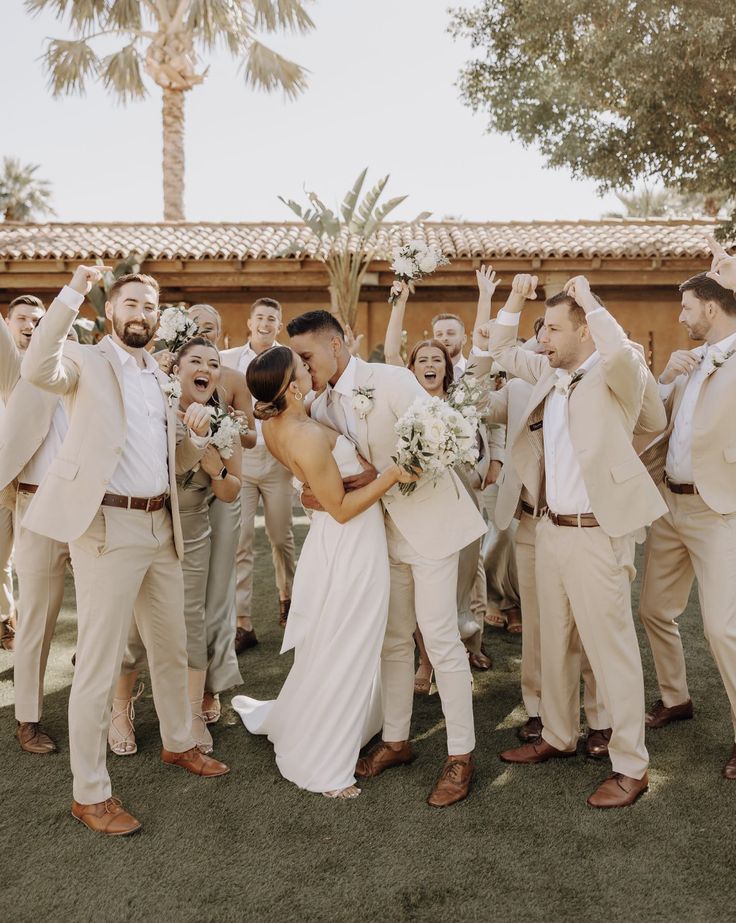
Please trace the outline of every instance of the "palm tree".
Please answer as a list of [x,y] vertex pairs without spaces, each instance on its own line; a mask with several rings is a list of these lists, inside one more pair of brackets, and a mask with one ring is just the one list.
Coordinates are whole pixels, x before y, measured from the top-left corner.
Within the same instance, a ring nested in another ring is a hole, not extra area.
[[51,198],[51,190],[50,183],[36,178],[35,174],[40,165],[22,163],[18,158],[4,157],[3,162],[3,169],[0,175],[0,210],[4,215],[4,221],[26,222],[42,215],[55,215],[54,211],[50,204]]
[[693,217],[717,217],[731,204],[726,190],[715,190],[709,193],[695,192],[684,192],[670,187],[657,185],[649,186],[645,181],[641,186],[626,190],[615,191],[616,196],[624,207],[624,212],[614,211],[605,213],[604,217],[622,218]]
[[[283,30],[305,32],[315,27],[305,8],[305,0],[24,0],[27,10],[33,14],[49,8],[62,20],[67,15],[74,39],[50,39],[44,56],[52,94],[83,93],[87,79],[97,78],[123,103],[146,95],[143,71],[162,89],[164,219],[184,220],[184,157],[185,93],[204,80],[209,68],[202,68],[197,48],[209,54],[220,41],[241,62],[246,83],[269,92],[281,88],[289,99],[295,97],[306,88],[306,70],[256,40],[256,32],[274,33]],[[117,51],[100,58],[93,48],[94,39],[112,37],[124,44]]]

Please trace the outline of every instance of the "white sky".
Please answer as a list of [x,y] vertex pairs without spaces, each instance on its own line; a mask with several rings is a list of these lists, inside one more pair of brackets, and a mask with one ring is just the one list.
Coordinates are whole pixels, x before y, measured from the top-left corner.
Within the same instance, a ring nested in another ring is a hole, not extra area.
[[[395,217],[408,220],[421,211],[432,211],[434,219],[505,220],[596,218],[619,203],[614,197],[597,198],[593,182],[573,181],[566,172],[545,170],[541,156],[501,136],[485,134],[485,119],[462,105],[454,83],[471,50],[446,33],[448,0],[318,0],[309,7],[317,29],[308,35],[266,37],[265,42],[311,70],[310,88],[295,102],[249,90],[226,51],[214,53],[206,82],[187,95],[187,169],[186,212],[188,220],[277,221],[293,217],[276,197],[301,198],[304,185],[335,204],[365,165],[372,179],[391,173],[387,194],[410,196]],[[46,36],[70,38],[70,31],[50,14],[31,19],[20,0],[0,0],[0,84],[4,87],[0,139],[0,153],[42,165],[38,174],[52,182],[58,220],[158,220],[162,219],[160,93],[152,82],[148,99],[122,108],[99,85],[91,84],[85,97],[50,98],[40,57]]]

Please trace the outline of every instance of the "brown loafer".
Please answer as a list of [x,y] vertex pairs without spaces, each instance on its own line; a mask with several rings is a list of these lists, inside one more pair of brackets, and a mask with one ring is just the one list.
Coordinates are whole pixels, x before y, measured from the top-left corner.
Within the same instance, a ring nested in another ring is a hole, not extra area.
[[728,761],[725,765],[722,771],[722,774],[725,779],[732,780],[736,780],[736,745],[735,743],[730,757]]
[[41,729],[38,722],[18,722],[15,734],[23,751],[30,753],[39,754],[48,754],[57,752],[57,746],[50,736]]
[[568,751],[559,750],[541,738],[537,741],[530,742],[518,747],[504,751],[498,755],[502,761],[515,764],[532,764],[541,763],[554,758],[567,758],[574,757],[577,753],[576,749]]
[[246,650],[256,646],[259,642],[253,629],[248,630],[237,626],[235,635],[234,644],[236,655],[240,655]]
[[279,600],[279,610],[280,614],[279,619],[279,623],[280,627],[285,628],[287,623],[289,613],[291,604],[291,599],[284,600]]
[[432,791],[427,799],[428,805],[436,807],[446,807],[461,801],[467,797],[474,774],[474,757],[471,753],[467,758],[448,757],[444,765],[441,773]]
[[605,729],[590,729],[586,741],[585,748],[586,754],[589,758],[596,759],[602,759],[608,757],[609,753],[608,745],[612,734],[612,728]]
[[105,801],[87,805],[72,801],[72,815],[92,831],[110,836],[126,836],[134,833],[141,828],[141,823],[130,814],[123,809],[120,799],[112,796]]
[[634,779],[619,773],[613,773],[587,800],[587,804],[591,807],[603,809],[625,807],[633,804],[648,788],[648,776],[646,772],[642,779]]
[[181,753],[175,753],[164,748],[161,752],[162,762],[177,766],[202,777],[215,777],[227,774],[230,770],[228,766],[201,752],[196,746]]
[[524,742],[535,742],[540,740],[543,728],[543,724],[540,716],[529,717],[526,723],[517,729],[517,737]]
[[688,720],[693,718],[693,704],[691,699],[675,706],[670,707],[664,706],[662,699],[656,701],[649,711],[645,716],[645,724],[647,728],[655,729],[662,728],[674,721]]
[[360,778],[376,777],[386,770],[395,766],[410,764],[415,758],[409,741],[403,742],[400,750],[394,750],[386,742],[381,741],[364,756],[358,759],[355,770],[355,777]]

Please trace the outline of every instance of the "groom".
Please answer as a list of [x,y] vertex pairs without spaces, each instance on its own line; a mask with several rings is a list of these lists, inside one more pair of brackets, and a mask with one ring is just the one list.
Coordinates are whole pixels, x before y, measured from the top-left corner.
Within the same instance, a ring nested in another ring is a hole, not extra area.
[[[418,623],[432,664],[446,722],[449,756],[427,803],[440,808],[464,799],[468,793],[474,771],[473,752],[475,744],[472,705],[472,683],[467,654],[458,633],[456,600],[458,552],[486,532],[485,523],[454,473],[447,471],[435,485],[423,483],[409,496],[390,491],[384,499],[391,582],[388,622],[381,657],[381,674],[384,715],[383,740],[356,765],[357,778],[374,777],[386,769],[413,761],[409,733],[413,699],[414,647],[413,631]],[[360,453],[380,472],[390,464],[398,440],[393,426],[417,398],[426,400],[427,394],[408,370],[381,364],[369,364],[349,354],[341,326],[329,311],[311,311],[292,320],[287,327],[291,344],[309,368],[314,389],[319,393],[311,408],[312,417],[347,436],[358,446]],[[314,505],[308,494],[302,498],[305,505]]]

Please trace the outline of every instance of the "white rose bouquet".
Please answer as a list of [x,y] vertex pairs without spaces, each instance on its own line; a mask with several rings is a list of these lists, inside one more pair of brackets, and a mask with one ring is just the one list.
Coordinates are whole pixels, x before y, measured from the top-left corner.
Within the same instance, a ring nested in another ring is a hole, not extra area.
[[[409,284],[418,280],[432,273],[440,266],[449,264],[449,260],[443,255],[439,249],[419,239],[414,239],[409,244],[394,249],[392,268],[396,275],[397,281]],[[395,304],[398,298],[398,292],[392,288],[388,303]]]
[[156,336],[157,340],[163,343],[166,349],[175,354],[186,341],[197,335],[198,331],[198,325],[187,313],[182,307],[171,307],[162,311]]
[[[476,464],[478,457],[477,437],[477,419],[471,420],[439,397],[417,399],[395,425],[395,430],[398,436],[397,452],[393,459],[396,464],[408,471],[419,469],[422,473],[419,482],[429,478],[434,483],[446,469],[458,464]],[[398,485],[402,494],[411,494],[418,482]]]
[[221,407],[212,408],[210,443],[216,448],[223,459],[228,459],[232,456],[235,445],[240,442],[240,436],[248,433],[248,427],[240,422],[232,415]]
[[479,379],[471,373],[464,373],[458,381],[450,385],[447,394],[447,403],[478,429],[481,417],[487,412],[491,391],[491,379],[487,376],[483,379]]

